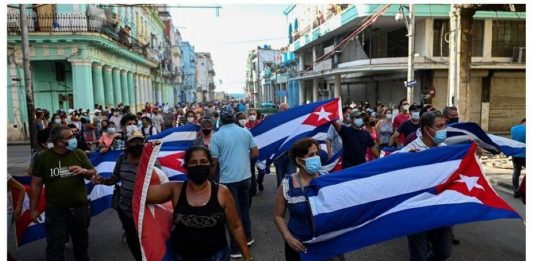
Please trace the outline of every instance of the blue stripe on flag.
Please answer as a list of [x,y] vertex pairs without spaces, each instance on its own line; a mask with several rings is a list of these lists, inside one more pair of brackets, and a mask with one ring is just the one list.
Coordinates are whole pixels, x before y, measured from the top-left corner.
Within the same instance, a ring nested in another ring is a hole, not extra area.
[[[435,188],[430,188],[428,189],[422,190],[404,194],[394,197],[378,200],[339,210],[327,213],[324,213],[314,216],[314,222],[316,229],[315,234],[319,235],[343,229],[347,227],[351,227],[359,225],[369,221],[406,200],[415,196],[426,192],[435,193]],[[331,220],[336,220],[335,223],[331,223]]]
[[[351,231],[329,240],[310,244],[306,244],[307,250],[307,254],[302,254],[303,260],[322,260],[329,257],[367,246],[386,240],[435,228],[470,222],[474,220],[480,221],[504,218],[520,218],[515,212],[499,209],[495,209],[481,204],[471,203],[437,205],[419,208],[410,209],[398,212],[385,216],[357,229]],[[424,222],[420,222],[420,217],[424,217]]]

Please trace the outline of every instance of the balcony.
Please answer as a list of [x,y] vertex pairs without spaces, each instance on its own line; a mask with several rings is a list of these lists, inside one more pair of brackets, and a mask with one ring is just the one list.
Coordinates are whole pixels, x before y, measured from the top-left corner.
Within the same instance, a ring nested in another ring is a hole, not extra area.
[[[84,13],[75,13],[37,14],[33,13],[27,15],[28,27],[30,33],[66,33],[70,32],[93,33],[97,33],[102,34],[110,38],[120,45],[125,47],[132,51],[142,55],[147,58],[159,62],[158,55],[153,56],[153,50],[148,48],[148,44],[143,44],[137,39],[124,33],[117,25],[108,22],[105,18],[96,16],[89,16]],[[15,35],[20,34],[21,30],[20,25],[20,14],[16,13],[9,13],[7,16],[7,30],[8,34]]]

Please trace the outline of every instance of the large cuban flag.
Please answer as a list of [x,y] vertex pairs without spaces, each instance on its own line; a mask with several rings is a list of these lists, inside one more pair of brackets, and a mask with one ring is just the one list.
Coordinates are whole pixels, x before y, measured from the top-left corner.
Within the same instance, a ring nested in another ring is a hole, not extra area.
[[324,140],[331,121],[339,119],[341,107],[340,100],[336,98],[328,100],[307,104],[290,109],[284,112],[278,113],[268,117],[261,123],[251,130],[251,132],[258,146],[260,154],[257,163],[258,167],[263,170],[268,169],[272,161],[290,149],[293,143],[298,140],[305,137],[311,137],[320,140]]
[[[184,151],[189,148],[196,136],[200,126],[190,124],[180,127],[169,129],[151,137],[147,140],[160,140],[162,144],[158,154],[156,154],[158,160],[165,175],[168,180],[185,180],[187,175],[184,175],[183,162]],[[17,244],[20,246],[45,237],[44,221],[45,211],[44,191],[40,198],[38,209],[41,213],[41,223],[35,223],[30,219],[29,202],[29,197],[31,177],[14,177],[26,187],[27,193],[24,201],[21,219],[15,222]],[[88,192],[88,196],[91,203],[91,211],[92,217],[111,207],[112,197],[114,186],[95,185],[88,180],[86,180]],[[92,153],[88,154],[89,159],[99,175],[108,178],[112,175],[116,161],[123,151],[110,151],[105,153]]]
[[168,245],[170,233],[172,227],[173,207],[171,201],[162,204],[150,205],[146,204],[147,193],[150,185],[156,185],[168,182],[166,176],[154,166],[159,152],[162,146],[160,142],[150,142],[145,145],[138,169],[137,174],[134,191],[132,209],[134,219],[137,229],[141,246],[141,251],[143,260],[153,261],[170,260],[171,257]]
[[305,242],[308,252],[301,256],[306,260],[319,260],[394,238],[435,228],[468,222],[508,218],[521,218],[512,208],[497,195],[485,178],[480,165],[475,156],[476,144],[460,144],[462,145],[444,146],[416,153],[400,153],[396,154],[314,179],[311,183],[307,194],[312,213],[315,237]]

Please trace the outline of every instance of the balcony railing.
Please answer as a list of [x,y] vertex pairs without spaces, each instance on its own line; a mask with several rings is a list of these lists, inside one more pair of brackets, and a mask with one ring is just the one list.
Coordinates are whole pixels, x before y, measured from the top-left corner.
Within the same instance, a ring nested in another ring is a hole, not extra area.
[[[65,32],[81,32],[100,33],[112,38],[115,42],[148,58],[154,60],[159,61],[158,56],[152,57],[152,48],[148,48],[148,44],[143,45],[138,39],[119,32],[118,25],[110,23],[105,18],[96,16],[89,16],[84,13],[67,13],[45,14],[38,14],[33,13],[26,16],[29,32],[44,32],[48,33]],[[20,14],[16,13],[11,13],[7,15],[7,30],[9,34],[20,34]]]

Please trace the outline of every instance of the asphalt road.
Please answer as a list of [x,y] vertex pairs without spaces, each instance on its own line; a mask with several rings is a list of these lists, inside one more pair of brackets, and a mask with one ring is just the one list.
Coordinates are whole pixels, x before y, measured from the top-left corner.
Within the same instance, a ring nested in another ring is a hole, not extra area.
[[[525,225],[521,220],[506,219],[500,220],[457,225],[454,229],[456,236],[460,241],[460,245],[454,247],[452,257],[448,260],[466,260],[473,261],[500,260],[504,261],[525,260]],[[252,222],[255,244],[250,248],[255,260],[284,260],[284,248],[283,241],[274,224],[273,217],[275,186],[275,175],[268,175],[265,179],[265,191],[257,195],[254,199],[251,210]],[[122,233],[121,224],[115,211],[110,209],[91,219],[89,254],[92,260],[114,261],[121,260],[133,260],[126,245],[122,241]],[[399,238],[377,244],[346,254],[346,260],[408,260],[407,241],[405,237]],[[18,248],[14,246],[13,232],[9,232],[8,248],[14,256],[20,260],[45,260],[45,240],[36,241]],[[8,165],[17,164],[27,162],[26,150],[9,147],[8,152]],[[525,218],[525,208],[521,201],[513,198],[508,193],[496,190],[507,202]],[[67,260],[74,260],[71,245],[66,250]]]

